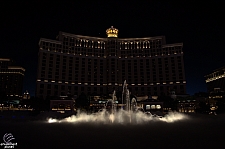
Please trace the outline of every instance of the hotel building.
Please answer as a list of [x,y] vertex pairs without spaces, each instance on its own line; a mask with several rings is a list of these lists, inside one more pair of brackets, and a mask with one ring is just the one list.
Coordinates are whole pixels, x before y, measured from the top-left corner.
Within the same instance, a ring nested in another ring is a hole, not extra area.
[[14,66],[12,65],[12,61],[9,59],[4,58],[0,58],[0,97],[1,97],[7,96],[7,99],[14,99],[18,97],[18,98],[22,97],[23,81],[24,77],[25,69],[19,66]]
[[113,90],[122,91],[122,86],[125,79],[128,84],[128,88],[133,94],[138,96],[147,95],[169,95],[170,91],[174,90],[179,94],[186,94],[186,85],[183,60],[182,43],[166,44],[165,37],[163,36],[140,38],[118,38],[118,29],[112,27],[106,30],[107,38],[92,37],[72,34],[63,32],[59,32],[56,40],[53,40],[41,38],[39,42],[38,67],[37,78],[36,96],[40,97],[53,96],[59,96],[60,94],[69,92],[73,95],[78,95],[82,92],[89,94],[95,94],[99,95],[112,93]]
[[211,73],[205,76],[206,86],[207,84],[207,90],[209,93],[213,91],[218,90],[225,91],[225,67],[223,67],[215,70]]

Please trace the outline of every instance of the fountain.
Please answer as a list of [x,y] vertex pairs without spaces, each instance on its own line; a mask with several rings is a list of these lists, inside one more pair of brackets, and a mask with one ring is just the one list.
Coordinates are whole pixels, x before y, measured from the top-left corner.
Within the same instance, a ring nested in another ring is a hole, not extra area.
[[125,98],[125,104],[126,102],[125,107],[124,109],[129,112],[131,111],[135,111],[137,107],[137,102],[135,98],[130,99],[130,97],[131,93],[127,87],[127,84],[125,79],[123,86],[122,99],[122,103],[123,105],[124,96]]
[[106,102],[105,106],[105,110],[109,105],[111,107],[109,111],[111,112],[109,113],[115,113],[117,109],[117,104],[115,100],[116,96],[116,92],[115,89],[112,95],[112,99],[110,99]]
[[[125,79],[123,86],[122,97],[122,104],[121,109],[127,111],[127,112],[134,111],[136,110],[137,104],[136,99],[134,98],[130,99],[130,97],[131,93],[127,87],[127,84]],[[110,99],[106,102],[105,106],[105,110],[107,107],[111,107],[110,110],[111,113],[114,113],[117,109],[116,96],[116,92],[115,89],[112,95],[112,99]],[[125,99],[125,103],[124,101]]]
[[128,123],[133,124],[138,124],[154,120],[154,121],[158,120],[159,121],[169,122],[173,122],[177,120],[187,119],[189,117],[185,115],[180,113],[174,112],[168,113],[170,114],[163,116],[165,117],[159,117],[145,114],[144,112],[137,110],[138,109],[137,104],[137,102],[135,98],[130,99],[131,97],[131,93],[127,87],[127,84],[125,79],[123,86],[122,95],[122,103],[121,110],[117,108],[116,97],[116,93],[115,89],[112,95],[112,99],[110,99],[106,102],[105,107],[105,108],[100,111],[96,113],[89,114],[78,111],[77,115],[73,115],[62,120],[60,120],[49,118],[48,121],[49,123],[60,122],[74,122],[72,123],[79,122],[85,122],[106,123],[115,123],[124,124]]

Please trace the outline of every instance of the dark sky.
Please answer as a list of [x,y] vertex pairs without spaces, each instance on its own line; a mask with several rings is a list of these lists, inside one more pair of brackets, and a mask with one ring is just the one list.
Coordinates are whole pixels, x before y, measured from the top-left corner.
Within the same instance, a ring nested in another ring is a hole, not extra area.
[[183,0],[182,2],[162,2],[156,1],[124,3],[126,2],[108,1],[105,3],[84,1],[80,2],[75,1],[71,2],[56,2],[52,3],[44,1],[29,2],[2,2],[0,8],[0,15],[1,21],[0,25],[1,32],[0,57],[13,59],[16,65],[21,65],[26,69],[24,85],[24,90],[28,90],[33,95],[35,91],[35,84],[37,68],[38,44],[40,38],[44,38],[55,39],[59,31],[62,31],[70,33],[91,36],[106,37],[105,30],[112,25],[119,29],[119,37],[123,38],[138,37],[148,37],[166,35],[166,43],[176,43],[183,42],[185,72],[187,83],[187,94],[193,94],[200,91],[206,91],[206,85],[204,80],[204,76],[212,72],[213,70],[224,66],[224,55],[225,39],[223,36],[225,32],[224,9],[223,4],[215,1],[198,3]]

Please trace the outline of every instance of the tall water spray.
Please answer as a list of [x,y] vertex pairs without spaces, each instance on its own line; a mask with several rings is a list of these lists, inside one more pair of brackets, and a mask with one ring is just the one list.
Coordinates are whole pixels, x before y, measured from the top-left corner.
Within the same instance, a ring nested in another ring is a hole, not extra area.
[[112,102],[113,100],[112,106],[112,110],[115,111],[117,106],[116,105],[115,96],[116,98],[116,91],[114,90],[112,97]]
[[124,87],[125,89],[126,80],[125,80],[123,85],[122,96],[122,104],[121,108],[123,108],[123,104],[124,104],[123,100],[124,96],[124,89],[125,91]]
[[111,107],[111,111],[109,112],[114,113],[115,112],[117,108],[116,99],[115,100],[116,96],[116,92],[115,89],[112,95],[112,99],[110,99],[106,102],[105,106],[107,107],[110,106]]
[[[127,84],[125,79],[123,86],[122,97],[122,107],[124,107],[124,110],[129,111],[129,99],[130,95],[129,94],[129,90],[127,88]],[[124,103],[124,99],[125,97],[125,101]],[[124,106],[125,104],[125,108]]]

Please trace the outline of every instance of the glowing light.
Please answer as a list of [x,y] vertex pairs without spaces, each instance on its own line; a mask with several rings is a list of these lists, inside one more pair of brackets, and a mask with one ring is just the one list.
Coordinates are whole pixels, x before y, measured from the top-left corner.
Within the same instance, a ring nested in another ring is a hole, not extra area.
[[112,26],[110,26],[112,27],[106,30],[107,37],[118,37],[118,31],[119,33],[118,29],[117,29]]
[[156,109],[161,109],[161,105],[156,105]]
[[225,77],[225,74],[224,74],[210,78],[206,79],[206,83],[209,82],[219,79]]
[[1,73],[12,73],[24,75],[23,73],[17,72],[0,72]]
[[8,69],[18,69],[24,71],[26,70],[22,67],[13,66],[9,66]]
[[2,58],[0,58],[0,61],[10,61],[10,59]]
[[57,122],[57,120],[55,119],[50,118],[49,120],[48,118],[48,122],[51,123]]

